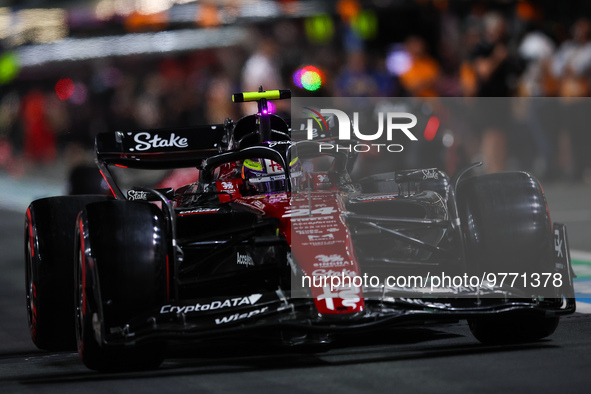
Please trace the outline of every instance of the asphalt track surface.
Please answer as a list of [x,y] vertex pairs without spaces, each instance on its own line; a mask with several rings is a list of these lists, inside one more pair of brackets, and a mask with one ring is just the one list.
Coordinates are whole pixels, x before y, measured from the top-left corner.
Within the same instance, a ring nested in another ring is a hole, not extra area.
[[[300,392],[310,393],[387,392],[401,393],[446,392],[482,393],[515,392],[554,392],[591,393],[591,315],[579,313],[562,319],[556,333],[546,340],[523,345],[501,346],[483,346],[472,337],[465,322],[434,326],[393,329],[382,334],[354,338],[322,352],[288,352],[252,343],[214,343],[202,348],[178,347],[170,349],[167,360],[157,371],[117,374],[101,374],[85,369],[75,352],[48,353],[37,350],[29,339],[24,300],[23,233],[24,212],[12,207],[0,211],[0,393],[115,393],[124,392],[147,393],[178,392],[204,393],[213,392],[259,392],[263,393]],[[553,220],[567,222],[572,249],[591,252],[591,216],[590,187],[566,185],[552,185],[546,189]],[[589,304],[581,303],[583,311]]]

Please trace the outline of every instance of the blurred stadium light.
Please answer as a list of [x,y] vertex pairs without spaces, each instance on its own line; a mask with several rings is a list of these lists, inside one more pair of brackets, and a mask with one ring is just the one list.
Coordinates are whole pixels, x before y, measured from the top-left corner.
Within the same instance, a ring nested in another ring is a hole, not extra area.
[[73,60],[80,60],[113,56],[119,56],[139,54],[160,53],[238,45],[246,36],[246,29],[239,27],[225,27],[217,29],[184,30],[129,34],[121,36],[86,38],[84,39],[70,38],[51,43],[25,46],[16,49],[21,67],[35,66],[50,62],[55,62]]

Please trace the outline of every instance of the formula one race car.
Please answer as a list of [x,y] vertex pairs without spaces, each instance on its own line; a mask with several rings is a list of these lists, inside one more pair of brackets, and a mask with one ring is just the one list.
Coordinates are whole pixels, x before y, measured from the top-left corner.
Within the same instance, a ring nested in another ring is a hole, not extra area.
[[[565,226],[551,222],[542,188],[528,172],[509,172],[469,177],[470,167],[451,178],[437,169],[403,170],[352,180],[349,174],[356,157],[346,150],[321,152],[318,141],[294,138],[296,132],[281,118],[268,112],[267,100],[290,98],[289,90],[260,91],[233,95],[234,102],[257,101],[259,111],[238,121],[190,129],[129,131],[99,134],[96,138],[96,161],[113,195],[50,197],[32,202],[26,213],[26,299],[31,336],[38,348],[57,351],[76,347],[85,365],[97,371],[155,368],[162,362],[166,345],[174,341],[198,341],[252,335],[289,346],[329,343],[342,334],[386,329],[399,323],[467,319],[475,338],[487,344],[538,340],[553,333],[561,316],[576,310]],[[169,169],[190,167],[200,170],[197,182],[178,188],[119,187],[114,171],[130,169]]]

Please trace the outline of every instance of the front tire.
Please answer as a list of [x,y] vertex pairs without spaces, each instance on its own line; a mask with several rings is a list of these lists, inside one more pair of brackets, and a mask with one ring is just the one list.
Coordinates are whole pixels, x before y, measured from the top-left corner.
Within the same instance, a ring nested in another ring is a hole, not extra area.
[[113,332],[128,325],[136,316],[149,313],[168,299],[167,284],[167,256],[168,252],[165,221],[161,212],[155,205],[141,202],[111,201],[89,205],[80,215],[78,222],[78,257],[76,273],[76,327],[78,350],[83,363],[90,369],[101,371],[123,371],[153,369],[159,366],[164,358],[164,344],[157,342],[140,345],[133,344],[128,338],[117,337],[118,345],[108,344]]
[[[479,276],[483,273],[516,273],[555,272],[552,250],[553,244],[552,228],[545,197],[539,182],[529,174],[524,172],[506,172],[478,176],[466,179],[459,184],[457,194],[458,205],[465,242],[466,259],[468,263],[468,270]],[[535,341],[551,335],[556,329],[559,318],[540,315],[525,311],[525,313],[507,313],[470,319],[469,324],[473,335],[482,343],[511,343]],[[556,295],[555,303],[561,304],[560,297]],[[544,297],[546,302],[552,302],[552,297]]]
[[472,177],[461,182],[458,187],[457,197],[462,229],[465,235],[466,258],[470,267],[476,268],[477,272],[514,272],[518,270],[529,272],[554,272],[552,248],[553,242],[552,228],[545,197],[539,182],[529,174],[524,172],[504,172]]
[[539,340],[549,336],[555,332],[559,322],[559,317],[532,316],[526,315],[507,315],[503,316],[482,317],[469,320],[469,326],[472,333],[479,341],[485,344],[505,344],[531,342]]

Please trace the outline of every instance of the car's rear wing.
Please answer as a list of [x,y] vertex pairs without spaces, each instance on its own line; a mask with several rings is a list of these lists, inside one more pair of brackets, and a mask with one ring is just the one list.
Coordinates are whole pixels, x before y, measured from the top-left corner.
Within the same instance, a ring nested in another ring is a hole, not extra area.
[[100,165],[114,164],[132,168],[155,169],[170,169],[174,168],[199,166],[202,160],[219,153],[226,148],[227,141],[226,132],[223,125],[219,124],[192,128],[130,131],[119,131],[111,133],[101,133],[96,136],[95,145],[96,158]]
[[118,198],[127,198],[116,183],[109,169],[110,165],[129,168],[146,169],[168,169],[192,167],[200,167],[204,159],[220,153],[226,149],[228,138],[224,125],[220,124],[192,128],[130,131],[98,134],[95,140],[95,152],[97,164],[101,173],[110,187],[112,194]]

